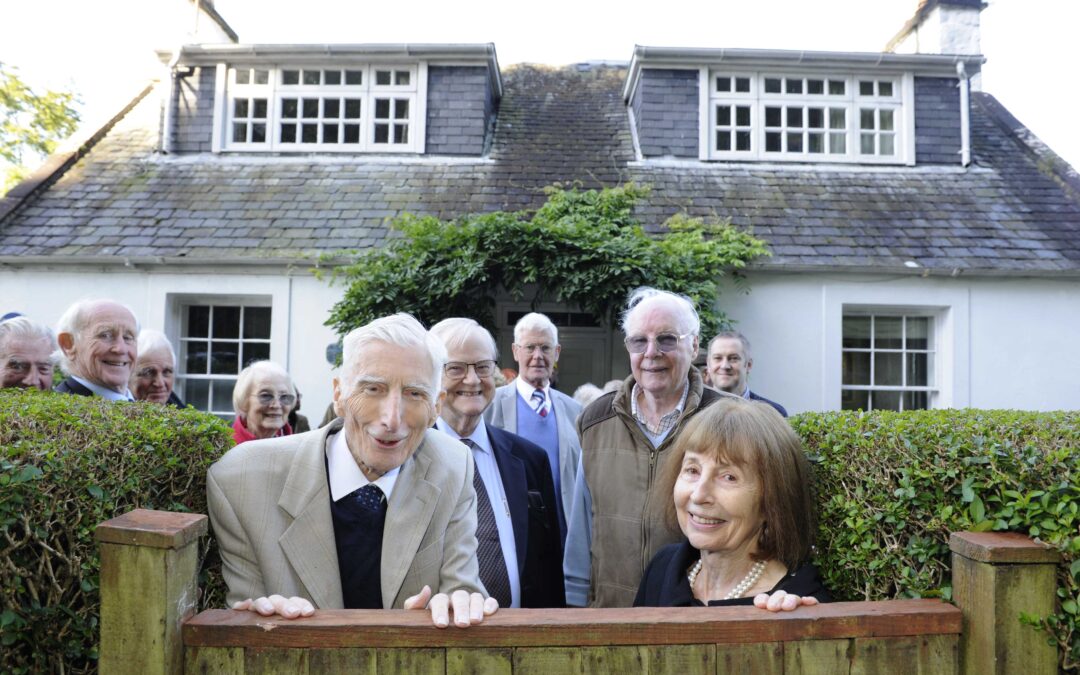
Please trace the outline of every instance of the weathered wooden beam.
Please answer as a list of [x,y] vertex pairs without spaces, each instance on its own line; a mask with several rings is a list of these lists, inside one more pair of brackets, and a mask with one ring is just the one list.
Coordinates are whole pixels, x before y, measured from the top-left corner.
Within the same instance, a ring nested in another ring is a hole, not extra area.
[[1021,612],[1045,616],[1053,613],[1056,583],[1056,566],[1059,560],[1058,552],[1017,533],[964,533],[951,534],[953,598],[963,613],[964,627],[960,653],[962,672],[968,675],[992,675],[1023,672],[1027,675],[1052,674],[1057,672],[1057,649],[1047,642],[1045,634],[1019,622]]

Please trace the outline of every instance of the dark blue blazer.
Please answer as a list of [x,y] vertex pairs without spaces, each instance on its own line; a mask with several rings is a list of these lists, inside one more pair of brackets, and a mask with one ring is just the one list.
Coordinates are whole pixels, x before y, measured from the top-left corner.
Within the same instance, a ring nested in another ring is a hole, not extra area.
[[521,606],[525,608],[565,607],[565,592],[562,567],[563,552],[560,537],[555,491],[549,461],[544,450],[535,444],[519,436],[490,425],[485,425],[500,473],[509,506],[515,540],[521,589]]
[[73,378],[70,376],[54,387],[54,392],[84,396],[94,396],[93,392]]
[[749,399],[766,403],[775,409],[784,417],[788,417],[788,414],[784,407],[775,402],[758,395],[751,390],[749,393]]

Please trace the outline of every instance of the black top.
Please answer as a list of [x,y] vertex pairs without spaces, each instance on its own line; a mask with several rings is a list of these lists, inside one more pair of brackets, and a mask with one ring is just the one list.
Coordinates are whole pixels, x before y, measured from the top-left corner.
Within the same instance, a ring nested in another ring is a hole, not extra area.
[[[643,576],[633,606],[703,606],[702,602],[693,597],[687,577],[688,570],[700,557],[700,552],[685,542],[669,545],[660,550],[650,563]],[[768,593],[781,590],[801,596],[812,596],[823,602],[831,601],[831,596],[825,588],[814,564],[807,563],[785,576]],[[709,601],[708,606],[753,605],[753,596],[734,599]]]
[[[330,503],[343,597],[343,604],[345,609],[383,609],[381,585],[381,562],[382,544],[387,507],[387,501],[380,489],[377,494],[380,498],[377,507],[361,497],[364,486],[335,501],[330,496]],[[329,486],[329,468],[326,460],[327,482]]]

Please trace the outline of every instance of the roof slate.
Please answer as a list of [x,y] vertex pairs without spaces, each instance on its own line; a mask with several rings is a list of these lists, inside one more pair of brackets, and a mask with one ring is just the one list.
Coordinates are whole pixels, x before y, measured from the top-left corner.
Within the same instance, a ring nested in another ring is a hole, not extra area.
[[654,231],[676,211],[730,219],[769,241],[773,256],[762,265],[782,269],[909,269],[908,261],[933,272],[1072,274],[1080,273],[1080,205],[1074,171],[1052,160],[989,94],[972,95],[972,167],[871,167],[637,160],[621,91],[627,69],[608,65],[555,68],[523,65],[504,70],[504,90],[490,154],[483,158],[199,155],[167,156],[158,153],[160,110],[156,97],[146,97],[75,163],[0,221],[0,257],[35,256],[68,260],[137,257],[185,258],[195,260],[282,260],[380,245],[388,235],[387,220],[405,211],[451,218],[470,212],[535,208],[544,201],[544,187],[557,182],[591,188],[632,181],[653,186],[649,199],[638,208],[639,218]]

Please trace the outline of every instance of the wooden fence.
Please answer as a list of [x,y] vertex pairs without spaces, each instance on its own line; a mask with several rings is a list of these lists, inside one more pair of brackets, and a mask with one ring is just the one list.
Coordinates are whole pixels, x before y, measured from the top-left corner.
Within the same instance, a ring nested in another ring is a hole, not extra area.
[[835,674],[880,673],[975,674],[1055,673],[1058,655],[1042,634],[1017,622],[1020,611],[1047,614],[1053,610],[1057,554],[1020,535],[1005,533],[959,533],[952,535],[954,605],[936,600],[831,603],[775,615],[752,607],[529,610],[504,609],[475,627],[435,629],[424,611],[324,610],[309,618],[293,621],[228,610],[209,610],[194,616],[198,539],[208,531],[203,515],[137,510],[99,525],[97,534],[101,547],[101,630],[100,673],[361,673],[448,674],[677,673],[681,675],[736,673]]

